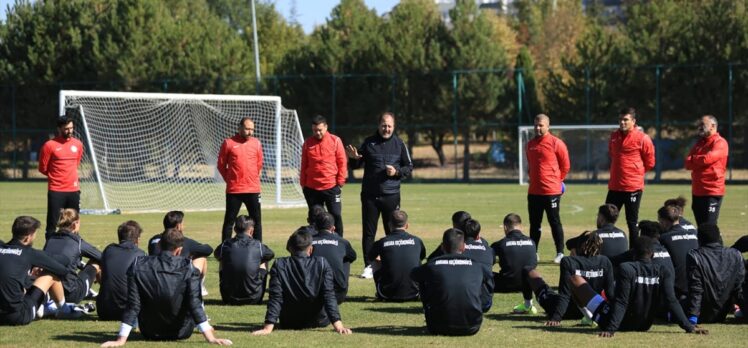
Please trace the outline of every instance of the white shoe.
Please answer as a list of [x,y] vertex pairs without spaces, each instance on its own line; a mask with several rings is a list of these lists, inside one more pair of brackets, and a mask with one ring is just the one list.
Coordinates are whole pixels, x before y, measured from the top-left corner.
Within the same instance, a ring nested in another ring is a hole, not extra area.
[[56,318],[61,319],[75,319],[80,317],[84,314],[84,310],[82,308],[75,304],[70,303],[66,303],[59,308],[56,313]]
[[37,310],[36,315],[36,319],[40,319],[44,317],[44,316],[48,316],[56,314],[57,310],[57,306],[54,301],[48,299],[45,303],[41,304]]
[[371,265],[365,267],[360,277],[364,279],[372,279],[373,277],[373,271]]
[[557,264],[560,264],[561,260],[563,259],[564,255],[563,253],[557,253],[556,257],[554,258],[553,262]]
[[201,293],[203,297],[208,295],[209,294],[207,289],[205,285],[205,281],[204,278],[201,282]]

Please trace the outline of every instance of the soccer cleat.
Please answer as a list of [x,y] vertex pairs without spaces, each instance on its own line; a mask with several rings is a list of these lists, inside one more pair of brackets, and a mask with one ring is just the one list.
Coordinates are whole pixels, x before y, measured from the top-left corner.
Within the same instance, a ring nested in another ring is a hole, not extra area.
[[537,314],[537,310],[535,306],[532,306],[526,307],[524,303],[523,303],[514,307],[512,311],[513,314]]
[[79,306],[83,312],[83,313],[88,314],[94,313],[96,310],[96,306],[94,302],[89,302],[81,306]]
[[583,326],[587,326],[595,328],[599,325],[596,322],[589,318],[585,316],[583,316],[580,322],[580,325]]
[[364,279],[372,279],[373,277],[373,271],[371,266],[370,265],[365,267],[360,277]]
[[56,318],[61,319],[73,319],[80,318],[84,313],[84,309],[79,306],[75,304],[67,303],[59,308],[56,313]]
[[563,253],[557,253],[556,257],[554,258],[553,262],[557,264],[560,264],[561,260],[563,259],[564,255]]

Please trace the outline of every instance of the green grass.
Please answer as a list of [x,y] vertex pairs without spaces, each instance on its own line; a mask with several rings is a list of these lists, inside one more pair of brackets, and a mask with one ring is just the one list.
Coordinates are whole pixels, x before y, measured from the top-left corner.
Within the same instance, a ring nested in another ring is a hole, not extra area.
[[[265,306],[230,307],[221,305],[218,289],[217,263],[211,258],[207,280],[210,295],[206,299],[206,310],[220,337],[230,338],[238,346],[395,346],[451,346],[458,345],[481,346],[512,344],[524,346],[586,346],[602,343],[593,330],[576,326],[576,322],[565,321],[560,329],[548,329],[543,326],[544,316],[514,316],[506,314],[521,300],[521,294],[495,294],[493,309],[486,315],[480,332],[473,337],[463,338],[428,336],[419,302],[396,304],[373,301],[373,282],[352,277],[350,281],[349,301],[341,305],[342,322],[353,329],[354,334],[346,337],[338,336],[328,328],[300,331],[277,331],[267,337],[251,337],[249,332],[260,327],[264,319]],[[450,225],[450,215],[457,210],[467,210],[483,225],[483,237],[492,242],[501,238],[500,221],[506,213],[516,212],[526,219],[526,187],[510,184],[405,184],[403,188],[402,208],[410,214],[410,231],[423,238],[429,252],[439,243],[442,231]],[[24,327],[0,327],[0,346],[72,346],[97,344],[115,337],[119,323],[99,321],[94,316],[78,321],[41,320]],[[745,326],[732,324],[706,325],[712,334],[705,337],[684,334],[676,325],[655,325],[649,333],[620,333],[604,344],[616,346],[738,346],[748,338]],[[46,185],[42,183],[0,183],[0,239],[9,240],[12,220],[19,215],[32,215],[44,222],[46,211]],[[562,218],[567,238],[594,227],[596,207],[604,201],[607,188],[603,185],[569,185],[562,201]],[[145,231],[141,239],[143,243],[161,230],[162,213],[102,216],[82,216],[81,236],[101,249],[116,239],[116,226],[130,218],[140,222]],[[725,242],[730,244],[745,233],[748,222],[748,186],[729,186],[722,208],[720,221]],[[263,212],[264,240],[280,256],[288,255],[283,248],[289,234],[305,221],[306,209],[267,209]],[[223,212],[197,212],[186,214],[186,233],[193,238],[215,246],[219,243]],[[360,220],[359,185],[348,185],[344,189],[345,236],[360,254]],[[656,209],[666,199],[680,194],[690,197],[690,187],[685,185],[651,185],[646,188],[640,212],[640,219],[654,219]],[[539,268],[550,284],[558,280],[558,267],[549,261],[554,255],[549,227],[545,225],[540,247],[541,261]],[[128,346],[158,346],[170,344],[145,342],[139,334],[132,334]],[[181,344],[202,344],[202,336],[197,333]],[[352,266],[352,273],[357,274],[363,269],[360,259]],[[42,231],[36,246],[40,248],[43,243]],[[693,222],[690,208],[686,215]]]

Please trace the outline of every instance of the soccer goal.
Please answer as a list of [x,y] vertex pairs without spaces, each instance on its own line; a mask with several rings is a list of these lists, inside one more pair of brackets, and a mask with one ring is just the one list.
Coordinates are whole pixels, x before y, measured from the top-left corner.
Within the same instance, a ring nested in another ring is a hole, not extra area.
[[[608,143],[611,133],[620,127],[616,124],[610,125],[551,125],[550,130],[552,134],[560,138],[567,146],[570,159],[571,168],[567,178],[577,180],[590,180],[607,179],[610,162],[608,152]],[[519,184],[528,184],[529,176],[528,162],[525,153],[527,143],[534,137],[534,126],[519,126],[518,131],[518,142]]]
[[247,116],[253,118],[256,129],[254,135],[262,143],[264,160],[261,178],[263,207],[304,206],[304,201],[299,182],[300,161],[303,138],[296,112],[282,107],[280,96],[209,95],[78,91],[64,90],[59,93],[61,115],[65,107],[79,107],[80,118],[75,120],[76,132],[86,148],[79,172],[81,184],[81,207],[87,213],[105,213],[118,210],[131,212],[181,210],[222,210],[225,206],[225,183],[216,168],[218,151],[223,140],[236,134],[239,120]]

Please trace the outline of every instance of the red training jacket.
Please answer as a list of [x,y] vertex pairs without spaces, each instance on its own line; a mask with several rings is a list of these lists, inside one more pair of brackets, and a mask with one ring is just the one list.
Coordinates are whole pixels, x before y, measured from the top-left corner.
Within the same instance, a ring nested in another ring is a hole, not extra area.
[[226,183],[226,193],[261,193],[261,188],[260,178],[263,162],[263,156],[262,147],[258,139],[253,137],[246,139],[238,134],[230,138],[224,140],[219,151],[217,163],[217,168]]
[[320,191],[332,188],[336,185],[342,187],[345,183],[347,176],[347,156],[340,138],[330,133],[326,133],[321,140],[313,136],[307,138],[303,145],[302,152],[300,179],[301,186]]
[[39,166],[39,172],[48,177],[48,190],[58,192],[75,192],[80,191],[79,179],[77,170],[83,155],[84,149],[81,141],[73,137],[66,139],[60,136],[58,136],[45,142],[40,151]]
[[691,170],[692,184],[692,194],[696,196],[723,196],[725,191],[725,177],[728,158],[728,144],[726,140],[717,133],[708,137],[699,139],[690,151],[685,161],[685,168]]
[[529,141],[526,146],[526,153],[528,162],[530,183],[529,183],[528,194],[537,195],[560,195],[562,182],[570,170],[570,163],[567,147],[563,141],[548,132],[545,136],[540,137],[536,137]]
[[652,142],[649,136],[635,127],[625,135],[621,130],[617,130],[611,133],[609,144],[609,155],[611,160],[610,171],[610,176],[608,188],[613,191],[632,192],[643,190],[645,173],[655,167],[655,150]]

